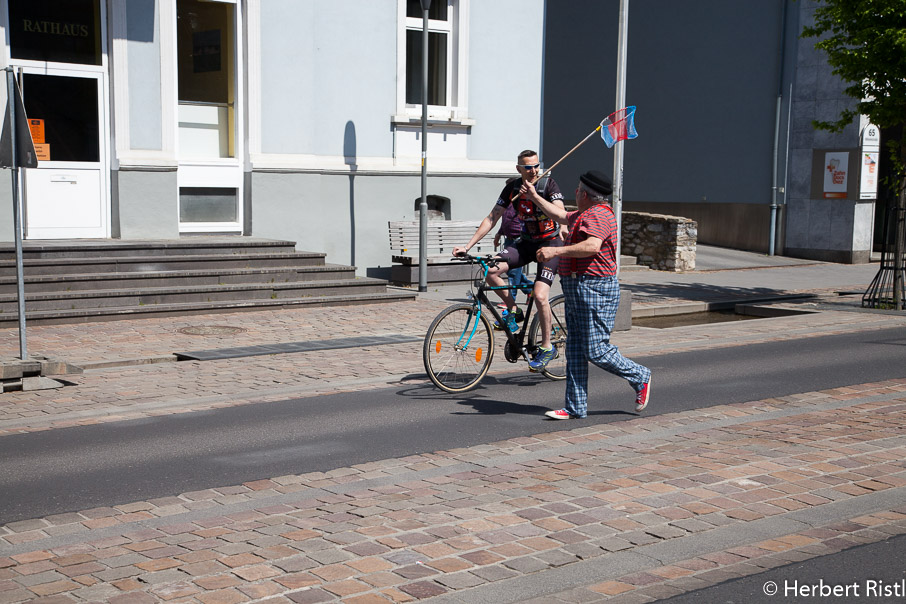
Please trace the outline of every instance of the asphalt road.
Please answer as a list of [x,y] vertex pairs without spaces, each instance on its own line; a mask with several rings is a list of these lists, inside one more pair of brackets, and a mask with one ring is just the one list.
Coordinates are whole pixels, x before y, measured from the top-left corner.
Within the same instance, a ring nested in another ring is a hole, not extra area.
[[[421,384],[356,393],[325,396],[9,436],[0,439],[0,523],[148,499],[275,476],[326,470],[370,461],[467,446],[565,428],[564,422],[544,421],[542,412],[562,405],[564,385],[526,372],[488,378],[480,389],[461,396],[443,394],[430,385]],[[747,401],[906,376],[906,328],[636,358],[653,369],[652,398],[647,415]],[[633,418],[633,392],[623,380],[593,369],[590,383],[591,401],[588,422],[613,422]]]
[[776,604],[806,602],[818,604],[844,603],[900,604],[906,600],[906,536],[898,536],[887,540],[843,550],[838,553],[780,567],[764,572],[663,600],[664,604]]

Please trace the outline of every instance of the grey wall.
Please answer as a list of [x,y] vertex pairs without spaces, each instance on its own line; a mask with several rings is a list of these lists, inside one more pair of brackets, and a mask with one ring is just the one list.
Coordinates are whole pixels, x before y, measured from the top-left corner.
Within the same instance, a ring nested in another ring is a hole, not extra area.
[[[256,170],[252,176],[252,235],[294,240],[298,249],[327,252],[327,262],[357,265],[359,274],[380,274],[390,263],[387,221],[414,219],[414,200],[421,195],[419,170],[363,170],[359,165],[364,158],[393,159],[393,116],[397,111],[396,82],[398,61],[396,0],[352,0],[343,3],[270,0],[261,4],[261,140],[263,153],[345,157],[352,173],[339,169],[317,171],[300,159],[297,168]],[[437,172],[428,148],[428,194],[450,198],[453,220],[479,220],[488,214],[510,170],[504,175],[470,167],[469,160],[507,161],[514,165],[519,150],[539,145],[542,83],[543,0],[474,0],[469,4],[467,116],[477,123],[469,128],[467,154],[458,168]]]
[[[845,83],[832,74],[824,53],[814,48],[815,38],[809,38],[799,41],[796,70],[797,75],[793,96],[790,171],[791,175],[786,225],[786,254],[836,262],[868,262],[870,257],[873,202],[858,202],[857,186],[851,199],[823,199],[820,188],[813,186],[813,151],[817,149],[835,149],[856,152],[860,141],[858,123],[854,122],[841,133],[833,133],[813,128],[812,120],[835,120],[843,109],[854,102],[844,93]],[[814,2],[802,2],[799,7],[801,21],[804,25],[813,23]],[[859,172],[852,172],[848,178],[858,180]]]
[[[255,201],[254,232],[255,236],[292,240],[300,250],[326,252],[328,263],[353,264],[359,268],[357,274],[382,277],[388,276],[391,257],[387,221],[415,220],[414,201],[420,194],[419,178],[403,176],[282,173],[253,173],[252,180]],[[451,220],[479,220],[489,213],[503,184],[501,177],[429,177],[429,193],[451,198]],[[266,199],[268,203],[256,203],[260,199]]]
[[[630,201],[681,202],[770,203],[775,110],[780,74],[781,17],[787,0],[749,2],[742,0],[648,0],[630,4],[629,19],[626,105],[637,105],[636,124],[640,137],[624,144],[624,199]],[[550,165],[586,136],[615,107],[618,0],[552,0],[548,1],[545,74],[544,159]],[[569,191],[580,173],[593,167],[612,174],[614,153],[599,140],[589,141],[557,170],[558,180]]]
[[127,54],[128,68],[130,145],[132,149],[160,150],[162,146],[161,66],[158,13],[155,0],[131,0],[123,5],[127,13]]
[[156,171],[120,170],[112,173],[114,213],[115,229],[118,227],[120,237],[124,239],[165,239],[178,237],[178,194],[176,171]]
[[689,218],[698,224],[697,243],[768,253],[770,232],[770,207],[765,204],[723,203],[643,202],[626,202],[623,206],[623,211],[644,212]]
[[391,155],[390,116],[395,112],[396,84],[396,2],[391,0],[352,0],[341,3],[270,0],[261,4],[261,65],[262,109],[261,128],[262,152],[267,153],[342,155],[346,123],[352,121],[356,127],[359,157],[387,157]]
[[515,158],[525,148],[537,149],[540,145],[543,49],[543,0],[496,0],[492,2],[473,0],[471,4],[469,78],[469,113],[477,122],[469,142],[469,158],[495,160]]
[[[347,123],[354,123],[358,157],[392,157],[393,139],[390,118],[396,111],[397,54],[405,51],[397,48],[397,0],[352,0],[342,3],[269,0],[261,4],[261,25],[262,153],[341,155]],[[497,160],[512,158],[523,148],[537,146],[540,132],[541,78],[543,0],[496,0],[492,2],[472,0],[469,15],[468,116],[477,122],[470,132],[468,159]]]

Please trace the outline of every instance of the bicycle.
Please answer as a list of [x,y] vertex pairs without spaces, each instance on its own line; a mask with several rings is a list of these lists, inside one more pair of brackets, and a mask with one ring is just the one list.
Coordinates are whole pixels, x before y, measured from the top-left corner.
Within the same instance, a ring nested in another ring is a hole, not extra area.
[[[478,257],[465,254],[453,259],[478,264],[480,269],[476,272],[477,291],[468,291],[472,302],[453,305],[440,312],[428,328],[423,345],[423,363],[429,378],[440,389],[450,393],[461,393],[475,388],[487,374],[495,353],[494,331],[484,309],[488,310],[508,339],[503,349],[506,360],[515,364],[518,360],[530,361],[538,350],[542,340],[540,316],[531,317],[535,299],[530,296],[521,327],[516,333],[511,332],[507,323],[487,296],[485,292],[516,288],[509,286],[489,286],[485,279],[490,269],[496,267],[500,259],[491,255]],[[560,294],[550,299],[552,317],[551,342],[559,355],[540,371],[546,377],[553,380],[563,380],[566,376],[565,345],[567,336],[564,297]]]

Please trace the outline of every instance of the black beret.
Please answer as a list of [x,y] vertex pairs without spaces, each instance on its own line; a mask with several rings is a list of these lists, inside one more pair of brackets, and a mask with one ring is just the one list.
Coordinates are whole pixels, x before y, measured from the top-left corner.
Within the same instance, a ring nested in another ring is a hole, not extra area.
[[596,170],[590,170],[583,174],[579,177],[580,181],[590,189],[599,193],[602,195],[610,195],[613,190],[613,185],[611,179],[605,174]]

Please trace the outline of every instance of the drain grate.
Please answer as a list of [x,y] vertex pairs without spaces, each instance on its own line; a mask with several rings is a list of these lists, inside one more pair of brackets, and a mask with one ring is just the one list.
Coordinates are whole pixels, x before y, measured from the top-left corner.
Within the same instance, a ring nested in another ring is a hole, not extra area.
[[267,355],[315,351],[322,350],[365,347],[402,343],[421,342],[423,337],[394,334],[381,336],[364,336],[317,341],[305,341],[252,346],[217,349],[174,353],[178,361],[191,360],[205,361]]
[[245,332],[247,329],[231,326],[202,325],[200,326],[192,326],[180,328],[176,331],[183,334],[188,335],[214,336],[219,335],[233,335]]

